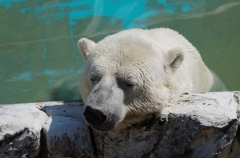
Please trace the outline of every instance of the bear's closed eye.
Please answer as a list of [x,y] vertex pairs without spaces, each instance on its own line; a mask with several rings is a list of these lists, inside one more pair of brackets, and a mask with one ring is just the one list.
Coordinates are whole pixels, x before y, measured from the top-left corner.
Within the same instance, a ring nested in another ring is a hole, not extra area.
[[118,82],[120,86],[126,89],[129,89],[134,87],[138,84],[135,82],[129,81],[121,79],[118,79]]
[[101,75],[96,74],[92,74],[89,76],[89,80],[90,80],[92,84],[94,84],[98,83],[101,79]]

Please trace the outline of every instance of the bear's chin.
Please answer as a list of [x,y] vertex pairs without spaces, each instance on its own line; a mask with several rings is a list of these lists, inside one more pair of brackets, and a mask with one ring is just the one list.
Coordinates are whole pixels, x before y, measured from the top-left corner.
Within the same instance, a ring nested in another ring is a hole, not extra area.
[[122,121],[123,120],[120,120],[116,122],[105,122],[104,124],[100,125],[92,125],[88,123],[89,126],[95,130],[105,132],[117,129],[120,123],[121,125]]

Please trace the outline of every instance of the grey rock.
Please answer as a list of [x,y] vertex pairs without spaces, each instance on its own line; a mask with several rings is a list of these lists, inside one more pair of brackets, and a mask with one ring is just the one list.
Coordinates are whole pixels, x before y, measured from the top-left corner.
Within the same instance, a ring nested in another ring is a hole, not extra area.
[[[169,158],[212,158],[221,157],[226,148],[232,148],[232,142],[236,135],[238,124],[237,113],[238,103],[236,99],[236,93],[224,92],[221,93],[194,94],[182,96],[179,101],[175,104],[170,105],[163,110],[160,115],[158,114],[149,115],[147,119],[142,122],[131,127],[126,130],[105,132],[92,131],[96,152],[99,157],[122,157],[131,158],[136,157]],[[231,154],[229,149],[228,156]]]
[[116,158],[120,157],[133,158],[137,157],[156,158],[235,158],[240,157],[240,130],[238,130],[239,123],[238,119],[240,115],[240,92],[217,92],[219,93],[191,94],[181,96],[179,100],[166,106],[161,112],[148,115],[146,119],[125,129],[106,132],[95,131],[86,125],[82,114],[83,108],[83,103],[79,101],[67,102],[49,102],[9,105],[0,105],[0,158],[38,157],[45,158],[69,158],[92,157]]
[[89,132],[89,128],[85,123],[82,114],[83,103],[79,102],[55,102],[51,104],[53,105],[46,104],[43,109],[49,116],[48,119],[43,127],[43,133],[47,147],[47,150],[48,154],[44,153],[44,157],[59,158],[65,158],[70,157],[74,158],[81,157],[93,157],[93,152]]
[[35,157],[38,155],[40,148],[40,132],[44,123],[47,119],[47,115],[36,107],[34,103],[32,104],[26,104],[0,105],[0,158],[10,158],[31,157]]

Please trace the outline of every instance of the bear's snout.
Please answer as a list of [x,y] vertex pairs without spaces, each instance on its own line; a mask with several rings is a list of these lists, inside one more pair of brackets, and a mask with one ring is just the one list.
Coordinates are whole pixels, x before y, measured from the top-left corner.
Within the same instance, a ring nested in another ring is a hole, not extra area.
[[106,121],[107,117],[103,112],[97,109],[94,109],[89,106],[88,105],[85,109],[85,110],[83,114],[85,118],[86,121],[90,124],[94,126],[94,125],[98,126],[103,124]]

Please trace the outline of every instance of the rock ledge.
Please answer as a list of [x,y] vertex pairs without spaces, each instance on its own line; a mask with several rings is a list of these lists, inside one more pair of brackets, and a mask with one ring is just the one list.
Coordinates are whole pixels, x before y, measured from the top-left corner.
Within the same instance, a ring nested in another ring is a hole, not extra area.
[[182,95],[176,104],[170,105],[163,109],[162,114],[151,114],[143,121],[124,130],[105,132],[99,132],[92,129],[86,125],[82,116],[83,103],[79,101],[63,102],[47,102],[22,104],[0,105],[0,158],[5,158],[9,157],[14,158],[24,157],[61,158],[94,157],[122,157],[131,158],[135,157],[166,158],[180,158],[184,157],[193,158],[233,158],[240,157],[240,131],[238,130],[239,122],[238,118],[240,113],[240,92],[210,92],[212,93]]

